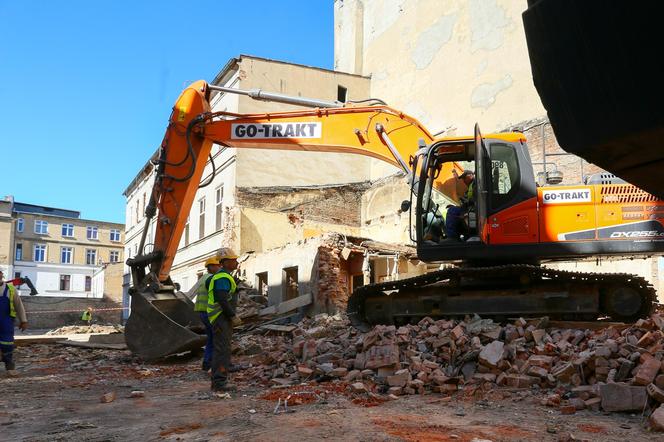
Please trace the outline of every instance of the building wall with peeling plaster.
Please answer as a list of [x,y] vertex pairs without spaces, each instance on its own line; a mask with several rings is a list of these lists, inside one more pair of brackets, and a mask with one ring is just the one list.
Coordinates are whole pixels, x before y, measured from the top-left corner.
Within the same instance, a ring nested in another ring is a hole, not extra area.
[[[451,135],[470,134],[476,121],[487,132],[496,131],[515,123],[545,114],[532,80],[521,14],[527,8],[527,3],[508,0],[458,0],[442,2],[435,0],[335,0],[335,69],[371,76],[371,96],[378,98],[418,119],[433,133],[444,131]],[[372,165],[372,179],[391,173],[394,169],[374,161]]]

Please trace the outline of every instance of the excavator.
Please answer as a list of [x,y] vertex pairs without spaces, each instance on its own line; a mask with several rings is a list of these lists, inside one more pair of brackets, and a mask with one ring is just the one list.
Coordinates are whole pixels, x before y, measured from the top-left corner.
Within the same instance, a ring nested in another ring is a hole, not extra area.
[[18,277],[16,278],[5,281],[9,283],[20,289],[20,285],[26,284],[30,290],[29,296],[33,296],[38,294],[38,293],[31,280],[27,277]]
[[[132,272],[131,313],[124,332],[129,349],[145,359],[155,359],[201,347],[205,337],[194,330],[198,321],[190,301],[175,289],[169,274],[213,142],[226,147],[350,153],[377,158],[404,170],[411,191],[398,210],[411,213],[411,236],[421,262],[450,264],[423,276],[363,286],[353,292],[348,301],[348,315],[353,325],[361,329],[377,323],[403,324],[426,317],[461,316],[474,313],[500,318],[534,315],[586,320],[606,316],[627,322],[651,313],[656,299],[655,289],[643,278],[633,275],[570,272],[550,269],[541,264],[559,260],[577,260],[606,256],[646,256],[664,253],[664,201],[611,175],[595,177],[582,186],[538,186],[523,133],[498,133],[483,135],[476,124],[473,135],[457,137],[435,137],[419,121],[377,100],[346,104],[222,87],[198,81],[186,88],[176,101],[157,157],[154,186],[146,210],[146,227],[153,216],[157,216],[152,251],[143,254],[148,229],[144,228],[138,255],[126,261]],[[214,91],[248,95],[254,98],[311,107],[303,110],[258,114],[211,112],[210,95]],[[475,173],[473,208],[466,213],[464,234],[458,238],[448,238],[444,220],[447,206],[458,204],[467,187],[455,177],[467,168]]]

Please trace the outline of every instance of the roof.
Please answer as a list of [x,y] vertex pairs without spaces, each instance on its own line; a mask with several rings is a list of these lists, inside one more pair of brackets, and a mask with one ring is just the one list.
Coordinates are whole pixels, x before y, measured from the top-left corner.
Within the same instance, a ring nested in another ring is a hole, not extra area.
[[361,78],[370,78],[370,77],[358,74],[349,73],[332,69],[328,69],[314,66],[306,65],[267,58],[245,54],[240,54],[240,57],[231,57],[228,61],[215,77],[210,84],[220,84],[225,82],[223,80],[232,69],[238,63],[244,58],[264,61],[272,63],[282,64],[316,70],[329,73],[339,74]]
[[17,213],[29,213],[49,215],[76,219],[80,219],[81,215],[79,211],[70,210],[30,204],[25,203],[15,202],[14,204],[13,211]]

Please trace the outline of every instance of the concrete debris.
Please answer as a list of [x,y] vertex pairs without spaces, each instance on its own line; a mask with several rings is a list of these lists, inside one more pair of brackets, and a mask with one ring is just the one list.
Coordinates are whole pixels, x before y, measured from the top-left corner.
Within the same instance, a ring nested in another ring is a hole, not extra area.
[[395,396],[433,392],[446,395],[479,389],[486,392],[500,386],[523,390],[534,389],[549,394],[540,403],[559,409],[562,414],[570,414],[582,409],[613,411],[642,411],[648,398],[660,403],[664,397],[664,334],[660,328],[664,322],[659,314],[630,326],[612,326],[594,330],[579,330],[553,327],[547,317],[530,320],[521,318],[504,326],[476,316],[463,321],[425,318],[415,324],[396,326],[377,325],[364,334],[353,329],[344,317],[323,315],[301,321],[290,335],[250,335],[239,337],[234,351],[238,354],[250,354],[255,347],[264,351],[256,355],[258,364],[247,370],[245,377],[280,385],[293,385],[304,381],[337,379],[350,383],[349,389],[356,394],[375,392]]
[[116,396],[114,392],[108,392],[101,396],[100,401],[102,403],[109,403],[114,401]]
[[64,326],[47,332],[46,335],[63,335],[86,334],[99,334],[124,333],[124,327],[120,325],[107,325],[91,324],[90,326],[86,325]]

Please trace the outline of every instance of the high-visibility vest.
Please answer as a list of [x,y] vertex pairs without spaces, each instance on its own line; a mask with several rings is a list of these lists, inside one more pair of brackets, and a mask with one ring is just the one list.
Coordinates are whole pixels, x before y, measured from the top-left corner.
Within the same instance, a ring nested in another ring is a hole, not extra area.
[[84,311],[82,315],[81,319],[85,321],[91,320],[91,312],[87,311]]
[[466,198],[470,201],[472,200],[474,193],[474,180],[468,187],[466,191]]
[[222,312],[222,307],[214,299],[214,285],[215,281],[224,278],[228,280],[230,284],[230,289],[228,295],[228,301],[232,301],[232,295],[236,290],[237,286],[232,276],[223,270],[221,270],[213,275],[208,284],[208,300],[207,309],[208,319],[212,325]]
[[230,285],[230,289],[228,295],[228,301],[230,302],[232,298],[232,294],[236,291],[237,286],[232,276],[223,270],[221,270],[211,277],[207,285],[208,292],[207,307],[208,320],[213,323],[222,312],[222,307],[214,299],[214,286],[216,281],[223,278],[227,279]]
[[196,298],[194,308],[194,312],[207,312],[208,300],[208,294],[209,290],[205,282],[206,279],[211,277],[211,275],[207,274],[201,277],[199,285],[196,292]]
[[15,287],[11,284],[6,282],[6,286],[4,292],[2,296],[6,296],[8,292],[10,312],[9,311],[10,317],[15,318],[16,316],[16,312],[14,302],[15,291],[16,293]]

